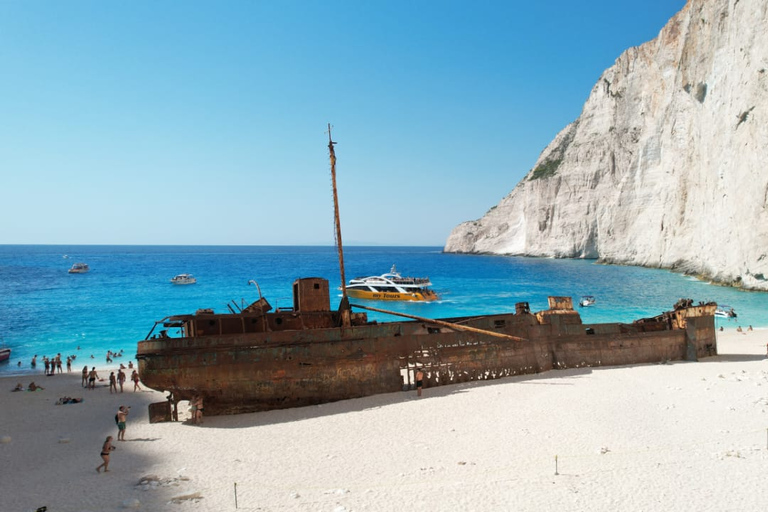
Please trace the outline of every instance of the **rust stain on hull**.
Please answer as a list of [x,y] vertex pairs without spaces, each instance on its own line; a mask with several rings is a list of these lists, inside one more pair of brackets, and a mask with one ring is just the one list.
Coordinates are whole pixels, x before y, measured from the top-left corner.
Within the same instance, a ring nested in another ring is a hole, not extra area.
[[[623,365],[705,357],[716,354],[714,318],[715,304],[681,303],[668,313],[629,324],[583,324],[569,297],[550,298],[550,309],[530,315],[527,304],[518,304],[515,313],[433,320],[424,319],[380,323],[368,322],[366,314],[330,310],[327,280],[308,277],[294,282],[294,307],[289,311],[273,311],[263,298],[237,314],[216,314],[204,309],[194,315],[171,316],[155,324],[166,328],[138,343],[137,357],[142,381],[153,389],[172,392],[176,401],[204,395],[206,414],[233,414],[303,406],[404,390],[413,388],[417,367],[425,373],[425,388],[582,366]],[[168,329],[178,329],[178,336],[169,335]]]

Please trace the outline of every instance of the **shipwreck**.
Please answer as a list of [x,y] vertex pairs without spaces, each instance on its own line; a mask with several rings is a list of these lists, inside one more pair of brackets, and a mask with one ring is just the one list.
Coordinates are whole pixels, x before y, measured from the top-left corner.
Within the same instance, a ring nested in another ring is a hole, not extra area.
[[681,300],[668,311],[657,316],[628,323],[584,324],[570,297],[549,297],[549,309],[531,313],[528,303],[518,303],[512,313],[433,319],[391,313],[404,317],[391,322],[369,321],[366,310],[379,310],[350,303],[343,285],[345,278],[335,179],[335,156],[329,128],[329,148],[331,160],[337,242],[341,272],[342,296],[338,309],[331,309],[329,280],[319,277],[298,278],[293,283],[293,307],[274,310],[263,296],[244,309],[223,314],[204,309],[192,314],[170,316],[158,321],[143,341],[139,341],[136,355],[143,384],[153,389],[170,393],[168,404],[160,404],[155,414],[170,420],[172,407],[181,401],[203,396],[206,415],[233,414],[303,406],[414,389],[416,371],[423,371],[425,388],[568,368],[625,365],[680,360],[696,360],[717,354],[714,316],[717,304]]

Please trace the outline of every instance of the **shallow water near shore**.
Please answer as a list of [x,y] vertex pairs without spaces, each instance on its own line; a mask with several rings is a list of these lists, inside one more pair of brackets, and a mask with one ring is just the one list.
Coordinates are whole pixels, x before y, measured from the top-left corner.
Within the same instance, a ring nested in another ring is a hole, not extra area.
[[[145,337],[155,322],[171,314],[191,313],[200,308],[211,308],[218,312],[227,312],[227,304],[245,306],[258,298],[258,289],[247,282],[255,279],[262,293],[274,308],[292,306],[291,285],[298,277],[323,277],[330,280],[332,308],[338,305],[341,279],[335,247],[239,246],[0,246],[0,345],[13,349],[11,360],[0,365],[0,376],[32,372],[30,361],[33,356],[78,355],[73,367],[104,364],[107,350],[124,351],[123,363],[134,358],[137,342]],[[533,311],[546,309],[548,295],[572,296],[575,304],[582,295],[594,295],[598,300],[594,307],[578,308],[585,323],[625,322],[662,313],[683,297],[699,301],[712,301],[732,306],[739,315],[737,320],[715,319],[727,329],[768,326],[768,295],[708,284],[690,277],[658,269],[602,265],[590,260],[565,260],[477,255],[443,254],[441,247],[346,247],[345,252],[346,279],[387,273],[394,263],[403,276],[430,277],[441,299],[431,303],[411,303],[356,301],[360,304],[430,318],[441,318],[513,311],[516,302],[529,302]],[[184,286],[172,285],[170,279],[181,272],[196,275],[197,284]],[[70,274],[66,271],[76,262],[89,263],[91,270],[85,274]],[[398,319],[390,315],[368,312],[370,320],[389,321]]]

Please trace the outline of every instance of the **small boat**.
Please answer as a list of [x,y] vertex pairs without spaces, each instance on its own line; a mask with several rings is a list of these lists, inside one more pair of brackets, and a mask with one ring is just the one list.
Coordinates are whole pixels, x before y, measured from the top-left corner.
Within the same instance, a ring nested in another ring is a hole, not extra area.
[[379,300],[414,301],[433,301],[439,298],[437,294],[429,288],[432,284],[429,278],[402,277],[394,264],[389,272],[378,276],[352,278],[346,288],[348,296],[353,298]]
[[737,318],[737,314],[732,306],[728,306],[730,305],[719,304],[715,312],[715,317],[731,319]]
[[183,273],[185,274],[180,274],[173,277],[170,281],[172,284],[179,285],[187,285],[196,283],[196,278],[191,274]]
[[85,273],[89,271],[90,269],[87,263],[76,263],[67,271],[70,273]]
[[592,306],[595,305],[596,301],[595,297],[590,295],[585,295],[587,296],[582,296],[579,302],[579,306],[584,307]]
[[0,348],[0,362],[2,362],[6,361],[10,359],[11,351],[11,349],[7,348]]

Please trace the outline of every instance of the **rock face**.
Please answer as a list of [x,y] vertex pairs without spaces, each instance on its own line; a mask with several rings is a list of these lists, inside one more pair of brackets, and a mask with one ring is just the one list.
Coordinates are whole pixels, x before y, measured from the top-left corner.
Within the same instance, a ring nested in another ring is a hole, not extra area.
[[507,197],[478,220],[462,223],[451,232],[443,251],[574,258],[598,258],[603,262],[667,268],[746,288],[768,290],[768,12],[767,0],[692,0],[668,22],[656,39],[625,51],[595,84],[579,118],[562,130],[542,152],[535,166]]

